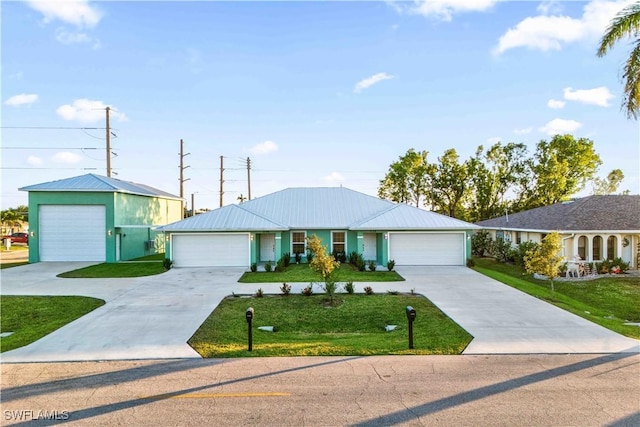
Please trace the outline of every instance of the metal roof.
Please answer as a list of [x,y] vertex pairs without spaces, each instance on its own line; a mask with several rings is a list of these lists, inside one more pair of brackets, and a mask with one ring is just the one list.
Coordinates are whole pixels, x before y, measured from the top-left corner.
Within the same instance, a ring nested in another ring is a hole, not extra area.
[[640,195],[595,195],[520,212],[478,222],[476,224],[484,228],[499,228],[515,230],[519,229],[524,230],[570,231],[605,230],[632,231],[640,231]]
[[92,192],[115,192],[157,197],[176,199],[180,199],[179,197],[155,188],[145,185],[94,174],[87,174],[79,176],[18,188],[21,191],[45,191]]
[[288,227],[277,223],[248,211],[239,205],[230,205],[214,210],[178,221],[159,228],[159,230],[166,231],[242,231],[269,231],[288,230]]
[[450,217],[404,204],[398,204],[380,214],[354,225],[349,229],[356,230],[431,230],[435,229],[442,230],[464,230],[481,228],[472,224]]
[[236,205],[230,205],[162,227],[163,231],[243,231],[312,229],[355,230],[416,230],[437,229],[457,230],[479,228],[472,224],[425,210],[402,204],[397,204],[342,187],[332,188],[290,188]]

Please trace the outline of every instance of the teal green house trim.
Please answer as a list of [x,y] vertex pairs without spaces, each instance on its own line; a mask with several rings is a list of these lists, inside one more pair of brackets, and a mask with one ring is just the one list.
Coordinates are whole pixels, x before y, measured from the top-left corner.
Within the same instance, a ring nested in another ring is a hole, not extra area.
[[[164,252],[165,235],[157,228],[182,219],[183,203],[180,198],[147,186],[92,174],[25,187],[20,190],[29,192],[29,214],[30,224],[29,263],[53,260],[77,261],[84,260],[82,252],[95,252],[93,260],[112,263]],[[99,219],[87,217],[87,212],[99,212]],[[47,221],[41,216],[47,211]],[[90,239],[89,244],[84,240],[88,235]],[[97,210],[86,210],[94,206]]]

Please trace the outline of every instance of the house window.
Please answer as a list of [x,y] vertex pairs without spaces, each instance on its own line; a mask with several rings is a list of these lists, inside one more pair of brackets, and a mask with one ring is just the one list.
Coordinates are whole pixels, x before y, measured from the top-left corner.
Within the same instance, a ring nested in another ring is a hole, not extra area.
[[299,254],[297,253],[304,254],[306,251],[306,232],[302,231],[292,231],[291,234],[291,239],[292,243],[291,248],[291,252],[294,254]]
[[602,237],[600,236],[595,236],[593,239],[593,260],[596,261],[602,260]]
[[615,236],[609,236],[607,240],[607,259],[609,260],[613,260],[617,256],[616,252],[617,248],[617,237]]
[[346,232],[332,232],[332,253],[338,252],[339,253],[346,253]]
[[499,230],[497,231],[496,232],[496,240],[500,239],[503,240],[504,240],[504,231]]
[[578,255],[582,260],[586,260],[587,239],[586,236],[580,236],[578,240]]
[[516,232],[516,244],[518,245],[522,243],[522,233],[520,232]]

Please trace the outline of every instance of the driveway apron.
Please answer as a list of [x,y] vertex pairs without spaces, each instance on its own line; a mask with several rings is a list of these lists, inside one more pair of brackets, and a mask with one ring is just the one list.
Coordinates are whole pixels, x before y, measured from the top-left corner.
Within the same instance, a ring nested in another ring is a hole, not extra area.
[[424,295],[474,337],[464,354],[580,353],[640,352],[640,341],[628,338],[586,320],[467,268],[459,267],[398,267],[397,270],[417,292]]

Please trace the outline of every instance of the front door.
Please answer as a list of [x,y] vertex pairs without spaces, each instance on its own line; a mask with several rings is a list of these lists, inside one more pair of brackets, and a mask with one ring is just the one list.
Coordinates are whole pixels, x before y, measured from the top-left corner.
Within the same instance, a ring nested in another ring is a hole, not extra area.
[[260,234],[260,261],[264,262],[269,261],[275,261],[275,234]]
[[377,260],[376,239],[376,233],[364,233],[363,238],[363,256],[364,260]]

